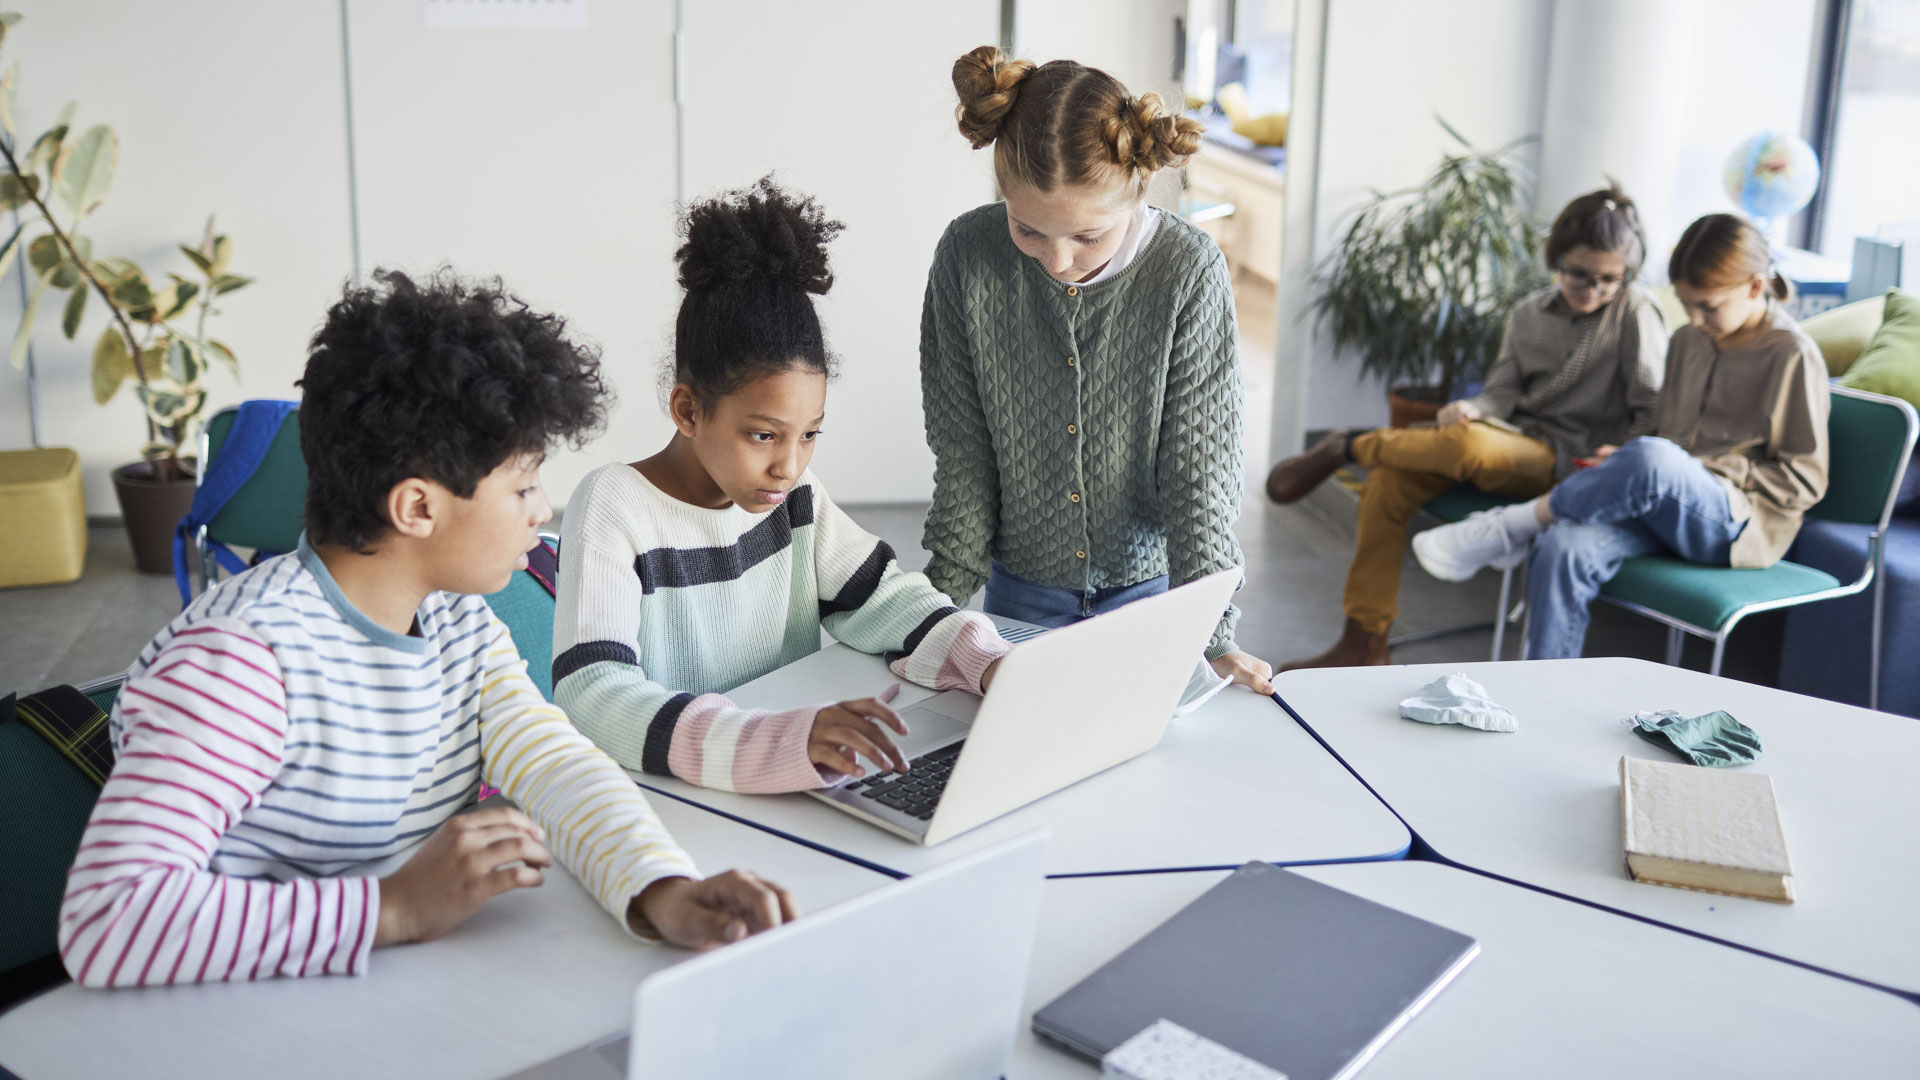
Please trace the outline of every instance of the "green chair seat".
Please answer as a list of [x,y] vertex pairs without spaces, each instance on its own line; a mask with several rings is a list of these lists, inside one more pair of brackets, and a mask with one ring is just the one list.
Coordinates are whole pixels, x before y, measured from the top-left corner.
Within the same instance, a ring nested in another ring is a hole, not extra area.
[[[275,553],[293,552],[303,527],[307,477],[299,439],[298,410],[289,413],[257,470],[207,525],[207,537],[227,544]],[[206,461],[211,462],[218,456],[237,416],[237,407],[227,407],[214,414],[206,424]]]
[[1483,491],[1470,484],[1462,483],[1448,489],[1425,504],[1425,511],[1447,523],[1460,521],[1476,512],[1524,501],[1530,497],[1495,494]]
[[[505,589],[483,597],[508,629],[518,652],[527,664],[527,673],[548,701],[552,701],[553,634],[556,600],[529,572],[516,571]],[[543,538],[542,543],[554,544]]]
[[1628,560],[1602,590],[1603,597],[1657,611],[1700,628],[1720,629],[1742,609],[1809,596],[1840,587],[1841,581],[1828,573],[1784,560],[1766,569],[1733,569],[1701,565],[1665,556],[1646,556]]

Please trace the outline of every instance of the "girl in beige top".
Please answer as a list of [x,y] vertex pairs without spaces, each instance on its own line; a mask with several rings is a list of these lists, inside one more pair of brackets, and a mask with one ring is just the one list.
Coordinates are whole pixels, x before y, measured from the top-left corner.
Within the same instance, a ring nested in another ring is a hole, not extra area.
[[1824,495],[1828,477],[1827,372],[1818,348],[1779,305],[1790,293],[1774,271],[1764,238],[1752,225],[1728,214],[1700,218],[1685,231],[1671,258],[1670,275],[1690,320],[1669,345],[1664,387],[1655,409],[1653,435],[1595,453],[1601,463],[1564,480],[1547,497],[1483,513],[1415,537],[1414,550],[1424,568],[1445,580],[1463,580],[1485,565],[1512,566],[1532,551],[1528,656],[1533,659],[1580,656],[1587,625],[1587,605],[1626,559],[1657,552],[1708,565],[1763,568],[1779,560],[1794,538],[1804,512]]

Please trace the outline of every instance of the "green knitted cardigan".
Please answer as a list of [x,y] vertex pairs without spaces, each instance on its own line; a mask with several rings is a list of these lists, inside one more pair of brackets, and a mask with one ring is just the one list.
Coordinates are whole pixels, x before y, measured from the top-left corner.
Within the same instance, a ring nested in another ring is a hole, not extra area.
[[[932,583],[963,605],[986,581],[995,560],[1015,575],[1041,584],[1080,590],[1127,586],[1167,573],[1174,586],[1244,562],[1234,530],[1243,482],[1241,382],[1234,306],[1226,261],[1209,236],[1167,213],[1146,247],[1124,271],[1084,288],[1055,280],[1010,240],[1004,203],[993,203],[956,218],[937,246],[921,319],[921,371],[927,440],[936,458],[935,493],[923,532]],[[1228,606],[1206,652],[1211,659],[1233,650],[1238,609]]]

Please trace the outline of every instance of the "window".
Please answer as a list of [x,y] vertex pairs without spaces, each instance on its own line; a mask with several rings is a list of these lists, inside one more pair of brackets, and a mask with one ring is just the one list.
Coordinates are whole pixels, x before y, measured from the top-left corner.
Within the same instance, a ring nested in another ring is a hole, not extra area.
[[1920,0],[1831,0],[1826,85],[1815,90],[1826,95],[1825,116],[1816,116],[1813,142],[1821,152],[1825,175],[1809,221],[1809,246],[1831,257],[1851,260],[1855,237],[1876,237],[1920,245],[1920,137],[1920,31]]

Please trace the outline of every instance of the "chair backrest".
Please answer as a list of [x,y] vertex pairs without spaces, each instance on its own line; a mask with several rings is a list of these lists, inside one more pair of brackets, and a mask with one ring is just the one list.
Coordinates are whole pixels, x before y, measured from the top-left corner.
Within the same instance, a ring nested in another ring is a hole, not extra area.
[[[307,476],[299,440],[297,409],[289,412],[257,470],[206,526],[210,540],[276,553],[291,552],[296,546],[303,524]],[[233,405],[215,412],[205,427],[202,464],[210,465],[217,457],[233,425],[239,407]]]
[[1822,500],[1810,509],[1807,516],[1824,520],[1886,528],[1920,428],[1914,407],[1905,400],[1834,385],[1830,391],[1828,488]]
[[[507,627],[522,658],[527,662],[527,673],[548,701],[552,701],[553,633],[556,599],[532,573],[521,571],[515,573],[506,588],[484,598]],[[540,541],[557,552],[557,539],[543,535]]]

